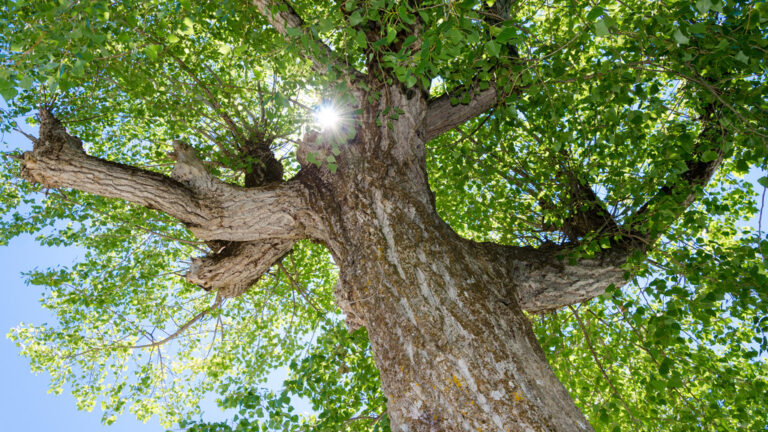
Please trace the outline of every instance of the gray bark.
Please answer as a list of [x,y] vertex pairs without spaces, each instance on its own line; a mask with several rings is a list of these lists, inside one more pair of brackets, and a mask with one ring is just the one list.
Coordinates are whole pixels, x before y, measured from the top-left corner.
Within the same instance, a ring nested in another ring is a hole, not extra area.
[[425,121],[423,137],[426,142],[479,115],[488,111],[498,103],[497,92],[495,86],[492,86],[486,90],[476,92],[473,96],[468,104],[451,105],[450,95],[446,94],[429,102]]
[[23,155],[22,176],[49,188],[73,188],[98,195],[121,199],[169,214],[184,223],[201,240],[245,241],[281,239],[294,240],[306,237],[305,228],[315,225],[306,206],[306,191],[300,181],[291,181],[258,188],[245,188],[225,183],[208,174],[190,150],[180,143],[175,143],[177,164],[172,177],[90,156],[85,153],[80,140],[70,135],[48,111],[42,109],[40,135],[32,151]]

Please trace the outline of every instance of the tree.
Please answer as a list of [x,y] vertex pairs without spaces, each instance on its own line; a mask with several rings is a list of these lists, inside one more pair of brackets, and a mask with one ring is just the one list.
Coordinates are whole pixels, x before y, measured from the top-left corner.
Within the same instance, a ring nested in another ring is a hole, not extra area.
[[[186,425],[200,395],[216,386],[226,406],[243,408],[238,416],[264,417],[264,426],[410,430],[592,430],[591,423],[604,430],[761,429],[765,418],[766,285],[767,242],[761,230],[735,229],[734,221],[757,213],[750,183],[741,178],[752,166],[764,170],[768,154],[766,63],[768,6],[763,2],[605,2],[588,6],[574,2],[391,1],[318,2],[269,0],[207,2],[103,1],[2,2],[2,96],[12,102],[3,127],[17,127],[10,119],[38,108],[33,151],[7,154],[3,172],[4,238],[45,229],[43,243],[88,246],[84,262],[70,269],[33,272],[30,280],[51,288],[43,302],[59,314],[58,326],[18,327],[12,334],[36,368],[50,372],[55,390],[68,381],[85,408],[100,400],[109,417],[129,403],[139,418],[154,414]],[[302,420],[287,413],[288,390],[305,395],[317,390],[330,403],[316,419]],[[294,373],[282,395],[263,394],[254,389],[269,368],[289,362]],[[311,118],[321,110],[338,111],[338,122],[318,127]],[[339,327],[333,300],[344,315],[350,336]],[[262,427],[260,422],[233,419],[240,429]],[[189,259],[182,283],[177,269]],[[192,428],[228,428],[200,423]]]

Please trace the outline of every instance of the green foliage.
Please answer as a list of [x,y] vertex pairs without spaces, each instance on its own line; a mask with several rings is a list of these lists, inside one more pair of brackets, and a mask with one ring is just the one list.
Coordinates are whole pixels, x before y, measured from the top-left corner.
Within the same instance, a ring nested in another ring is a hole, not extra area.
[[[344,323],[328,321],[319,329],[321,333],[313,337],[312,345],[304,354],[303,358],[292,360],[289,366],[291,373],[285,381],[283,391],[278,394],[267,388],[257,388],[246,385],[236,377],[225,380],[217,390],[224,397],[218,401],[222,408],[237,410],[232,423],[183,422],[182,427],[189,427],[189,432],[216,431],[253,431],[270,430],[293,431],[375,431],[388,429],[388,421],[385,415],[385,399],[381,392],[378,374],[373,362],[365,329],[349,334]],[[299,418],[291,404],[295,397],[307,398],[317,414]]]
[[[90,154],[164,173],[171,169],[170,141],[186,138],[221,179],[240,184],[251,161],[240,156],[241,142],[265,136],[290,176],[298,167],[292,143],[310,129],[311,106],[329,94],[343,93],[338,64],[405,87],[450,96],[453,105],[468,103],[473,92],[495,85],[502,100],[493,110],[427,143],[429,175],[440,213],[458,233],[475,240],[532,246],[568,240],[562,230],[575,205],[564,171],[591,186],[617,220],[624,223],[665,186],[676,186],[692,161],[711,161],[722,151],[726,160],[710,186],[697,192],[698,202],[678,219],[674,198],[657,200],[642,226],[661,235],[647,259],[630,262],[631,283],[587,304],[532,319],[550,364],[598,431],[765,430],[768,387],[768,268],[768,236],[743,222],[761,214],[748,173],[766,188],[768,89],[766,85],[768,2],[602,1],[591,6],[575,1],[515,2],[514,10],[501,14],[490,2],[306,1],[292,3],[307,25],[279,36],[249,2],[1,0],[0,11],[0,94],[11,106],[0,118],[2,132],[16,127],[13,121],[41,104],[54,105],[68,128],[83,139]],[[301,243],[283,263],[300,290],[277,268],[246,294],[215,307],[215,295],[185,284],[179,276],[190,258],[208,250],[173,219],[153,211],[72,191],[45,191],[18,179],[19,164],[13,157],[0,158],[0,245],[23,233],[35,233],[41,245],[82,247],[83,259],[72,267],[31,271],[28,282],[43,287],[42,305],[57,314],[55,324],[21,324],[9,333],[36,371],[48,372],[54,392],[69,384],[83,410],[100,404],[107,424],[127,409],[141,419],[154,415],[192,430],[388,430],[383,399],[364,330],[347,335],[333,301],[336,268],[323,247]],[[197,404],[209,392],[219,393],[221,407],[237,411],[231,422],[205,423]],[[306,158],[334,172],[347,134]],[[313,72],[306,53],[323,54],[318,39],[334,49],[325,75]],[[192,317],[211,309],[185,333],[160,346],[130,349],[162,340]],[[290,373],[281,390],[264,388],[270,370],[285,366]],[[612,239],[595,236],[581,239],[586,255],[610,246]],[[704,134],[702,118],[712,106],[718,106],[715,137]],[[301,416],[290,407],[294,397],[308,398],[316,414]],[[379,121],[388,122],[402,113],[382,112]]]

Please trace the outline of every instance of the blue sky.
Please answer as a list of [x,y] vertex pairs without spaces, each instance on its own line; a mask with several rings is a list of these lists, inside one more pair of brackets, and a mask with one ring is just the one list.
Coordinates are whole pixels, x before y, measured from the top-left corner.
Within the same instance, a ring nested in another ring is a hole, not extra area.
[[[74,398],[66,392],[58,396],[48,393],[48,375],[32,375],[27,360],[18,355],[18,348],[9,340],[4,337],[0,339],[0,380],[3,384],[3,390],[0,394],[0,429],[8,431],[43,431],[74,432],[101,431],[108,429],[100,423],[101,414],[96,410],[89,412],[77,411]],[[23,322],[41,323],[53,321],[52,315],[41,307],[38,301],[41,295],[39,287],[25,285],[20,273],[37,267],[41,268],[60,265],[72,265],[77,253],[65,248],[41,248],[31,236],[24,236],[13,240],[9,246],[0,248],[0,277],[5,298],[0,303],[0,330],[4,336],[9,329]],[[165,430],[155,419],[145,424],[130,416],[122,416],[108,431],[160,431]]]

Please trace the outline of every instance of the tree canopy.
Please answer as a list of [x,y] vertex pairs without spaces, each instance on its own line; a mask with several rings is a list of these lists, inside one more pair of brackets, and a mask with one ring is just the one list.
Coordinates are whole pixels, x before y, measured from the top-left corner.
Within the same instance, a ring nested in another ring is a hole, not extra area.
[[[87,154],[169,176],[182,151],[174,142],[183,141],[204,161],[206,171],[228,183],[246,186],[297,174],[302,158],[334,175],[359,115],[349,84],[365,87],[365,75],[429,94],[436,103],[476,110],[478,117],[434,119],[425,133],[428,175],[440,216],[461,236],[475,241],[537,247],[567,243],[577,245],[576,256],[591,258],[629,236],[645,242],[624,266],[626,281],[587,303],[529,315],[550,364],[595,429],[608,431],[766,430],[768,405],[768,238],[761,224],[768,168],[768,4],[764,1],[430,1],[199,1],[2,0],[0,10],[0,94],[9,104],[0,124],[4,132],[19,128],[14,119],[49,109],[84,144]],[[142,420],[156,414],[168,426],[176,424],[196,430],[388,430],[386,407],[364,328],[349,333],[333,294],[338,269],[323,245],[303,241],[293,245],[277,265],[230,297],[199,287],[187,272],[205,253],[225,248],[225,244],[200,240],[173,216],[141,206],[72,189],[46,189],[23,178],[20,153],[12,149],[0,159],[0,245],[23,233],[34,233],[43,246],[81,246],[85,251],[82,261],[70,267],[29,271],[29,283],[44,287],[42,305],[56,313],[56,323],[19,325],[9,333],[36,371],[48,372],[54,392],[68,384],[83,410],[99,405],[108,424],[127,409]],[[297,154],[297,143],[317,131],[316,113],[325,106],[337,109],[341,122],[331,140],[305,155]],[[211,391],[219,395],[220,406],[237,410],[230,422],[211,424],[200,418],[198,402]],[[291,370],[281,393],[263,388],[268,373],[279,366]],[[306,417],[293,412],[291,397],[309,398],[316,413]],[[718,168],[711,181],[690,181],[696,171]],[[378,120],[386,125],[403,114],[395,109],[382,111]],[[262,155],[272,150],[278,163],[266,167]],[[631,229],[620,234],[609,226],[614,220]],[[759,191],[746,176],[757,172]],[[757,217],[758,228],[744,223]]]

